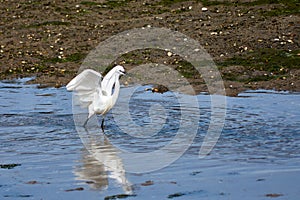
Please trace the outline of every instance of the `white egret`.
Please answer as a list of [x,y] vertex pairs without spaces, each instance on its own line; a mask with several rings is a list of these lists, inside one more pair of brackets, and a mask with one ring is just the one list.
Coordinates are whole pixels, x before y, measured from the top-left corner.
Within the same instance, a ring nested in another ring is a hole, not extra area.
[[101,127],[104,132],[104,117],[107,112],[114,106],[119,95],[120,86],[119,79],[120,76],[126,74],[125,70],[121,65],[117,65],[106,74],[103,79],[101,74],[91,69],[87,69],[83,71],[69,82],[66,87],[68,91],[74,91],[78,98],[79,104],[83,107],[88,108],[88,113],[89,113],[88,117],[83,126],[85,126],[90,118],[95,114],[99,114],[103,116]]

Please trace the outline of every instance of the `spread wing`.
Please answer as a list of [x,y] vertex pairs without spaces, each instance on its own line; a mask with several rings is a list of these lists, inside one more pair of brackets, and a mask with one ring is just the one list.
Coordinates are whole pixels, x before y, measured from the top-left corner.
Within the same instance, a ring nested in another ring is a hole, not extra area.
[[70,81],[66,86],[67,90],[71,91],[75,91],[76,99],[78,102],[82,107],[86,107],[92,103],[94,99],[95,95],[97,95],[98,91],[101,91],[101,81],[102,75],[99,73],[95,71],[90,69],[86,69]]

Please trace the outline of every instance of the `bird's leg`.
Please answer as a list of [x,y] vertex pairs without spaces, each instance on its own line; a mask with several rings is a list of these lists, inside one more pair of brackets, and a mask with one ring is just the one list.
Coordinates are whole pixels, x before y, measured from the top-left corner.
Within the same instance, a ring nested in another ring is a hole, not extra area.
[[102,120],[101,127],[101,128],[104,133],[104,116]]
[[83,125],[83,127],[87,127],[86,126],[89,120],[89,118],[87,118]]

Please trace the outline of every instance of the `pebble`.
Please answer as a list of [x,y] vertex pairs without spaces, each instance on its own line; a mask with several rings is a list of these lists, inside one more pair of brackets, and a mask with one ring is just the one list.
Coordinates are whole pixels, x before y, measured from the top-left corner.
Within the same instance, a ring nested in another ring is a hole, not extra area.
[[208,8],[204,7],[203,6],[201,10],[204,12],[208,11]]
[[148,181],[147,181],[143,183],[140,184],[143,186],[149,186],[154,184],[154,182],[150,180]]
[[168,56],[170,57],[174,54],[172,52],[168,52],[167,55]]

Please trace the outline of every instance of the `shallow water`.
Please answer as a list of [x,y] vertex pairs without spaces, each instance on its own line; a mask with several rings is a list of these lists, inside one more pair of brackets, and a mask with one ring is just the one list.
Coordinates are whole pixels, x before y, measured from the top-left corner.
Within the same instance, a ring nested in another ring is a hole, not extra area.
[[[199,151],[210,122],[210,95],[198,95],[200,110],[200,119],[196,137],[187,151],[178,160],[162,169],[146,173],[125,173],[127,164],[116,148],[134,152],[151,152],[160,148],[172,141],[180,127],[180,118],[182,111],[195,109],[179,104],[173,93],[155,94],[143,91],[145,87],[138,87],[128,104],[132,121],[126,120],[118,121],[114,109],[107,117],[104,136],[99,129],[88,140],[90,149],[95,149],[95,155],[87,151],[74,126],[72,107],[72,95],[63,88],[57,89],[52,88],[38,89],[33,85],[26,85],[22,79],[14,82],[0,82],[0,125],[0,199],[105,199],[112,199],[116,197],[130,199],[268,199],[273,196],[279,196],[275,199],[297,199],[300,195],[300,94],[281,93],[269,91],[250,91],[234,98],[228,96],[227,103],[226,120],[222,134],[212,152],[204,158],[198,159]],[[165,122],[155,135],[146,135],[136,130],[138,126],[151,127],[151,122]],[[161,107],[162,113],[156,114],[154,121],[149,115],[149,107],[154,104]],[[125,124],[130,135],[122,134],[122,128]],[[141,168],[151,164],[142,162],[136,164]],[[96,154],[102,158],[102,162],[94,158]],[[127,88],[122,88],[121,92],[126,95]],[[186,133],[194,131],[186,128]],[[117,104],[122,106],[121,99]],[[190,97],[182,95],[182,99]],[[166,114],[164,118],[159,115]],[[158,159],[156,164],[162,162]]]

